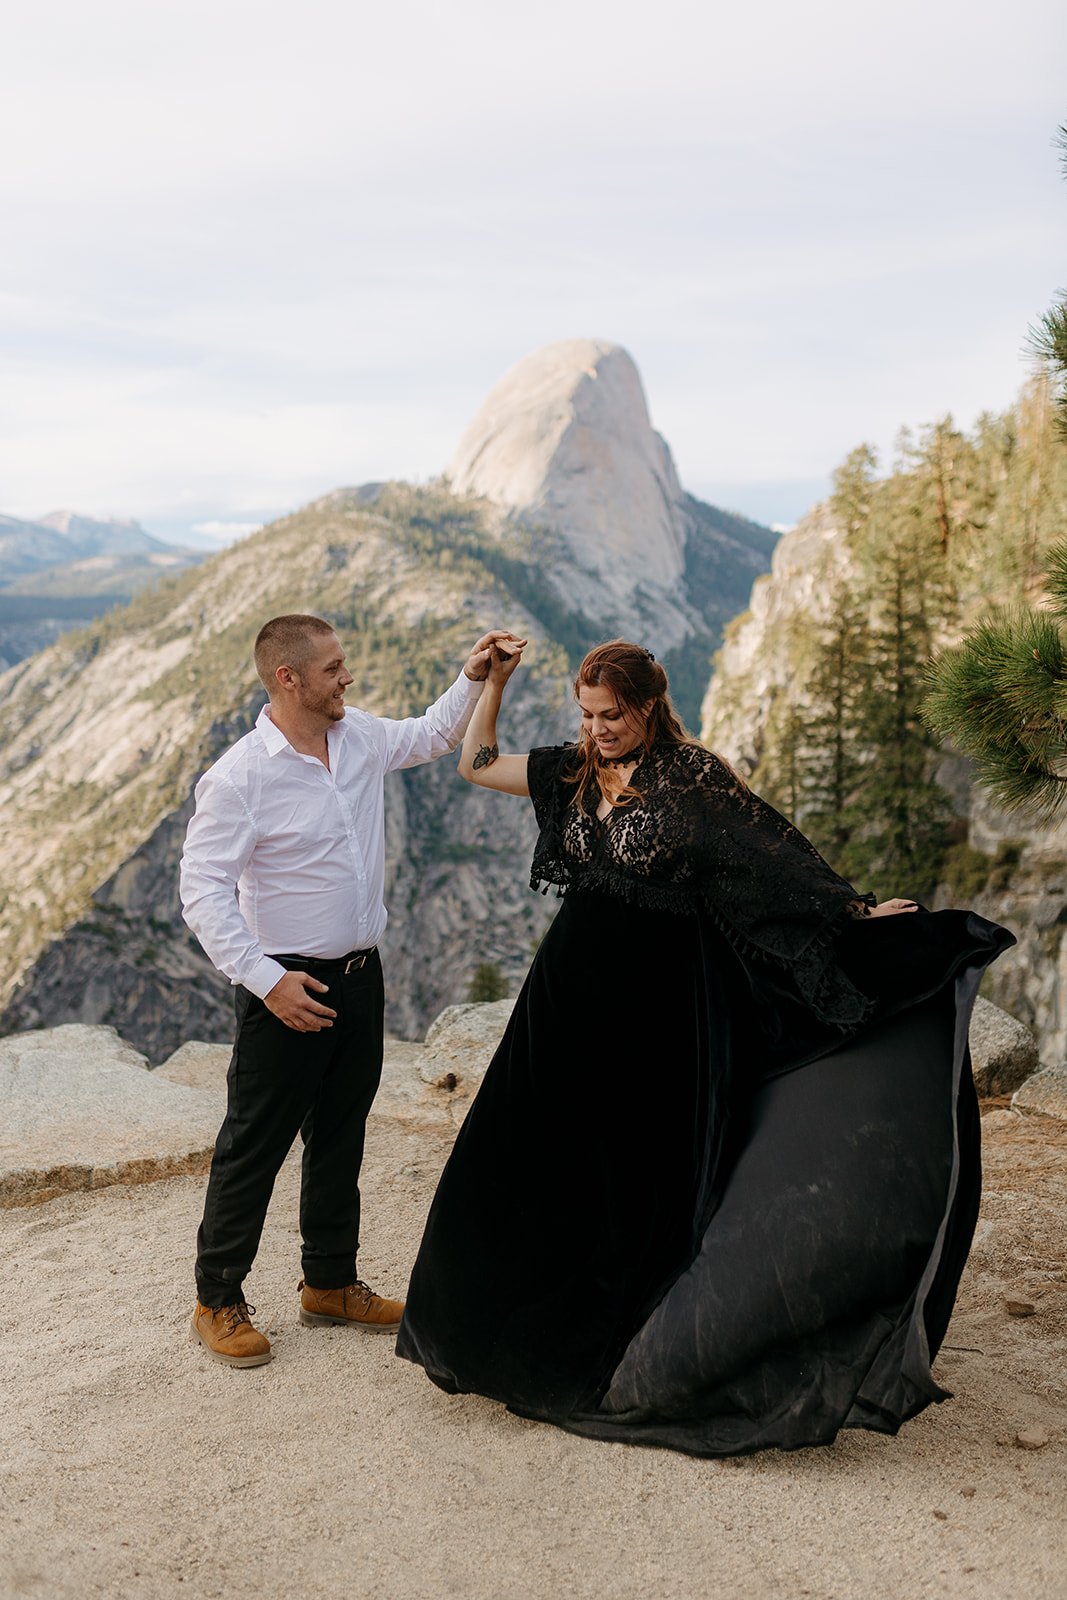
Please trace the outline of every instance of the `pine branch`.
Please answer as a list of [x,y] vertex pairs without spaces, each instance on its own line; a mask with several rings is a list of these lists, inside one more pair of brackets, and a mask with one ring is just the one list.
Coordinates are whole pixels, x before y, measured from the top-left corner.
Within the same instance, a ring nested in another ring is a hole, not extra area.
[[928,691],[922,705],[923,717],[939,736],[950,740],[974,761],[977,779],[1001,806],[1010,810],[1024,809],[1047,820],[1058,814],[1067,802],[1067,646],[1051,613],[1018,611],[996,613],[982,620],[960,644],[944,652],[927,667]]
[[1053,603],[1052,610],[1058,616],[1067,618],[1067,541],[1063,541],[1052,548],[1045,560],[1046,586]]
[[1067,297],[1063,297],[1042,314],[1036,323],[1030,325],[1027,335],[1027,343],[1038,360],[1062,373],[1067,366]]

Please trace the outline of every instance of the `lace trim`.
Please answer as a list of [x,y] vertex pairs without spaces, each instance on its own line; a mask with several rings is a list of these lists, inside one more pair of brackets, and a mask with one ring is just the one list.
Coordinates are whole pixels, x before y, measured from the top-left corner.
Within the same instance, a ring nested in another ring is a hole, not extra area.
[[626,903],[646,909],[681,914],[695,914],[701,907],[701,896],[695,884],[673,884],[652,880],[636,879],[596,864],[582,866],[577,872],[552,875],[535,872],[531,875],[530,886],[535,892],[548,893],[551,887],[557,887],[557,897],[562,898],[567,890],[604,892],[621,899]]
[[529,887],[546,895],[553,886],[561,899],[568,890],[604,892],[640,908],[684,915],[703,913],[728,942],[742,961],[770,966],[791,977],[798,995],[824,1024],[848,1034],[871,1019],[877,1003],[857,988],[837,964],[835,943],[847,926],[858,919],[849,902],[843,902],[799,955],[787,956],[764,947],[737,928],[710,897],[693,885],[675,885],[639,880],[596,866],[588,866],[577,872],[546,877],[533,873]]

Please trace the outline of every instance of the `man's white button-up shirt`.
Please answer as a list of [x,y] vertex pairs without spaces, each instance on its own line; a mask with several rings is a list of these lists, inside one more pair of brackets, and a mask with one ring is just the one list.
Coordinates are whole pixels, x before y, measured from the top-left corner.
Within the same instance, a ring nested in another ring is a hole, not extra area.
[[180,885],[184,917],[216,968],[263,999],[286,971],[270,954],[296,954],[330,959],[377,944],[385,928],[384,776],[390,771],[427,762],[457,747],[483,686],[462,674],[422,716],[393,721],[352,707],[326,731],[330,765],[295,750],[263,707],[253,730],[231,747],[200,779],[182,857]]

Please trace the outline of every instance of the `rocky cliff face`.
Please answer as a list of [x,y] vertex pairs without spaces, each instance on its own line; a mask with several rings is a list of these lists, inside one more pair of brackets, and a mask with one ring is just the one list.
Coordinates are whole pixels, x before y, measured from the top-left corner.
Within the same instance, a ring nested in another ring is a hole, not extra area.
[[[552,344],[523,360],[494,388],[462,438],[448,475],[457,494],[482,496],[512,512],[570,533],[569,560],[625,604],[640,577],[668,593],[677,589],[684,569],[685,521],[681,491],[668,446],[652,429],[637,368],[625,350],[604,342],[577,340]],[[589,596],[603,604],[603,588]]]
[[760,760],[767,717],[775,698],[791,681],[796,665],[791,652],[784,644],[827,617],[833,584],[849,572],[846,545],[828,512],[820,506],[780,539],[772,557],[771,570],[755,580],[746,606],[729,623],[701,706],[701,737],[751,772]]
[[[633,514],[613,558],[613,515],[598,523],[600,499],[580,494],[579,456],[543,453],[538,471],[560,519],[551,526],[518,517],[506,474],[493,481],[499,498],[462,499],[454,490],[381,484],[335,492],[134,600],[0,677],[0,798],[8,822],[0,837],[0,991],[4,1031],[68,1021],[110,1023],[156,1061],[189,1036],[225,1040],[233,1023],[229,987],[209,966],[177,916],[176,867],[193,785],[207,764],[251,723],[262,697],[251,663],[252,640],[266,616],[311,610],[335,622],[356,679],[351,699],[381,714],[406,715],[427,705],[452,679],[475,636],[496,622],[530,635],[529,661],[509,691],[506,742],[521,750],[574,735],[570,674],[574,656],[618,626],[622,602],[639,608],[647,561]],[[475,967],[494,961],[515,989],[555,906],[526,887],[535,826],[528,803],[479,791],[459,781],[449,758],[391,779],[387,791],[389,1028],[413,1037],[447,1004],[464,999]],[[659,587],[680,686],[703,684],[718,629],[764,565],[773,536],[679,493],[670,503],[678,525],[653,520],[646,543],[670,563]],[[605,394],[622,397],[602,415],[605,460],[632,424],[636,374],[621,351]],[[576,606],[569,582],[598,539],[600,564],[613,583],[590,582]],[[583,451],[596,458],[594,414],[586,412]],[[570,511],[563,517],[560,485],[571,481]],[[660,447],[645,440],[645,460],[652,471]]]
[[[0,791],[13,819],[0,844],[0,937],[6,958],[6,1031],[61,1020],[110,1022],[154,1058],[194,1030],[223,1038],[232,1026],[228,985],[207,966],[178,917],[175,873],[193,783],[209,761],[250,723],[262,698],[250,664],[251,643],[262,618],[288,610],[314,610],[333,619],[348,644],[364,706],[393,716],[421,708],[446,686],[483,624],[502,616],[531,635],[536,661],[518,684],[508,730],[521,745],[560,739],[573,721],[564,699],[565,660],[543,628],[470,558],[449,565],[418,548],[418,517],[369,507],[342,491],[75,636],[8,673],[0,719]],[[461,997],[477,962],[493,959],[516,980],[546,922],[546,904],[524,890],[518,864],[529,858],[533,829],[527,806],[476,791],[455,778],[452,761],[401,775],[389,788],[391,1028],[415,1032],[449,1000]]]
[[[765,568],[774,540],[767,530],[699,503],[682,491],[668,445],[652,428],[639,373],[625,349],[604,341],[574,340],[552,344],[519,362],[492,391],[463,436],[446,477],[456,494],[482,497],[506,513],[502,534],[523,527],[540,532],[551,582],[563,607],[594,621],[599,631],[637,637],[665,655],[697,640],[707,649],[710,621],[713,634],[744,599],[734,588]],[[718,583],[707,583],[704,570],[718,556]]]
[[[1057,1063],[1067,1054],[1067,943],[1062,939],[1067,921],[1067,820],[1043,827],[997,808],[971,779],[969,763],[946,749],[935,776],[947,791],[971,846],[988,857],[990,869],[985,887],[965,897],[974,910],[1013,929],[1020,943],[991,969],[982,992],[1034,1030],[1044,1062]],[[825,620],[834,583],[852,574],[846,539],[826,507],[818,507],[779,542],[770,571],[753,585],[749,608],[728,625],[701,711],[702,738],[749,774],[761,758],[768,718],[775,701],[797,673],[813,623]],[[943,886],[932,904],[935,908],[961,902]]]

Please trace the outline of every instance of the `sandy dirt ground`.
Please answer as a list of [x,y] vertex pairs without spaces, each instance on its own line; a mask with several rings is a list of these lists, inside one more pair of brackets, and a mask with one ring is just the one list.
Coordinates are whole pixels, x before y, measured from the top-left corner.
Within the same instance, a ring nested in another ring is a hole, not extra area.
[[[297,1323],[297,1166],[292,1156],[280,1179],[249,1290],[276,1350],[270,1366],[241,1372],[212,1363],[188,1338],[191,1254],[205,1179],[185,1177],[64,1197],[33,1208],[0,1213],[4,1406],[0,1418],[0,1594],[55,1599],[338,1595],[420,1600],[566,1600],[575,1597],[918,1600],[926,1595],[1041,1600],[1067,1592],[1067,1125],[993,1117],[987,1141],[987,1190],[978,1240],[938,1372],[957,1397],[917,1418],[895,1439],[848,1432],[831,1448],[715,1461],[586,1440],[516,1418],[482,1398],[448,1398],[394,1354],[391,1339]],[[448,1137],[374,1119],[365,1174],[364,1276],[387,1293],[402,1291]],[[1006,1299],[1031,1301],[1034,1315],[1011,1316]],[[1035,1428],[1045,1444],[1028,1450],[1016,1438]]]

